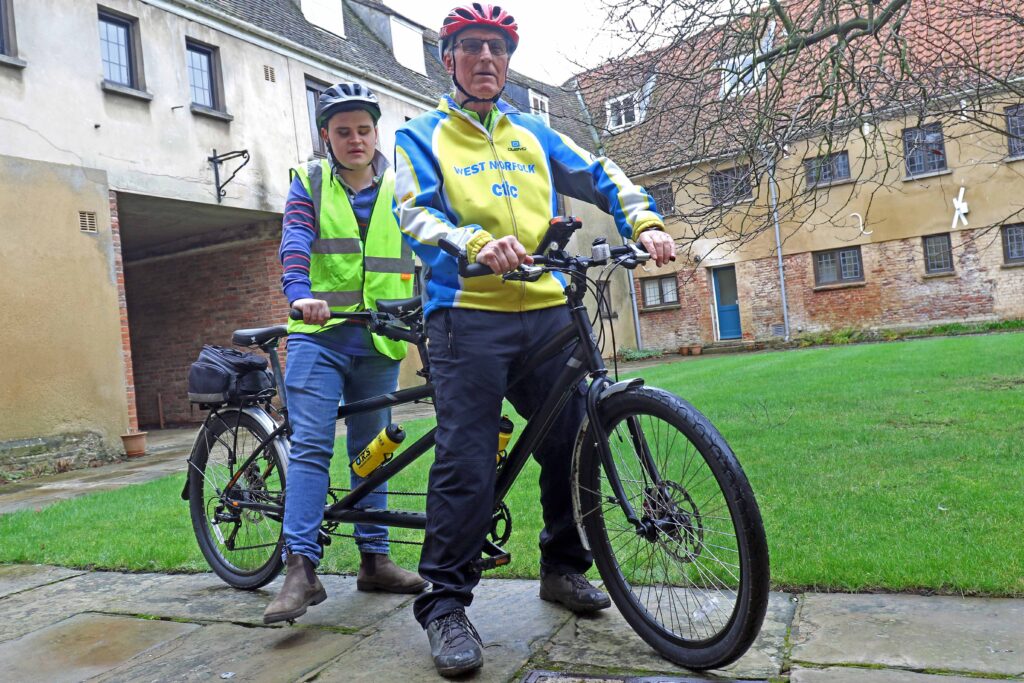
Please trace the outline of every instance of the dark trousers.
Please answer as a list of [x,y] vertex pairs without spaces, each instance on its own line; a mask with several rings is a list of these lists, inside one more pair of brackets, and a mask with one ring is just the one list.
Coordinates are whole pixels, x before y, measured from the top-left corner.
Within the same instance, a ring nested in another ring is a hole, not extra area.
[[[506,395],[519,414],[528,418],[543,401],[570,355],[566,351],[540,366],[510,390],[509,381],[531,354],[571,320],[565,306],[521,313],[510,313],[451,308],[434,312],[427,321],[431,370],[434,384],[438,429],[426,505],[427,525],[418,573],[432,584],[432,590],[416,598],[413,612],[421,625],[471,603],[472,591],[481,577],[470,566],[479,557],[491,523],[494,500],[497,438],[502,402]],[[583,547],[573,517],[571,490],[571,463],[574,440],[585,413],[585,397],[578,391],[560,413],[546,440],[533,454],[541,466],[540,487],[544,527],[540,536],[541,568],[560,573],[585,572],[592,564],[591,554]]]

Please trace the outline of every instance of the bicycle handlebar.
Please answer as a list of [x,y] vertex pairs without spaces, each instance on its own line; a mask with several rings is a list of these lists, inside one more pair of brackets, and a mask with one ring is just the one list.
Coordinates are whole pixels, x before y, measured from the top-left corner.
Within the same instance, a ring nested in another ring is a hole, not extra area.
[[[332,312],[329,316],[333,319],[343,319],[367,326],[371,332],[399,341],[405,341],[415,344],[421,342],[421,335],[411,329],[394,325],[395,317],[374,311],[342,312]],[[289,319],[303,321],[303,312],[293,308],[289,312]]]
[[469,263],[464,250],[452,242],[442,237],[438,243],[439,247],[448,254],[456,258],[458,262],[459,274],[464,278],[485,276],[486,275],[495,275],[494,271],[488,266],[482,263]]

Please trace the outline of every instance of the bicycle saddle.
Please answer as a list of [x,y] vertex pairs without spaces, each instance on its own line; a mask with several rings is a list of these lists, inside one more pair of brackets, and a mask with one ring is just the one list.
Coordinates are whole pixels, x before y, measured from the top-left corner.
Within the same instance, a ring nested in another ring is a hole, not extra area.
[[232,335],[232,343],[241,346],[259,346],[273,339],[285,336],[287,335],[287,327],[282,325],[267,327],[235,330]]
[[415,296],[407,299],[389,300],[378,300],[376,303],[378,312],[385,313],[400,318],[405,318],[420,308],[422,304],[420,296]]

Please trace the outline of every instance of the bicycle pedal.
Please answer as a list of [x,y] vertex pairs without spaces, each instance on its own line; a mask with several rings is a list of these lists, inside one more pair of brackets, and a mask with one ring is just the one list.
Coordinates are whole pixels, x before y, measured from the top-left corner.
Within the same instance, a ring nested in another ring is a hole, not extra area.
[[511,560],[511,554],[490,541],[486,541],[482,552],[487,556],[480,558],[472,563],[473,570],[481,572],[510,564]]

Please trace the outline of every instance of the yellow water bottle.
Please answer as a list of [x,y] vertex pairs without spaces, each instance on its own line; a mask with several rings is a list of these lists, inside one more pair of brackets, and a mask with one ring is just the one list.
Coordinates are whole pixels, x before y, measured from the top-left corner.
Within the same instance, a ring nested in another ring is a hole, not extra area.
[[499,423],[497,458],[497,464],[500,466],[507,456],[507,448],[514,426],[512,422],[507,416],[503,415]]
[[351,463],[352,470],[361,477],[366,477],[379,467],[391,459],[394,453],[407,435],[401,426],[392,422],[384,428],[359,454]]

